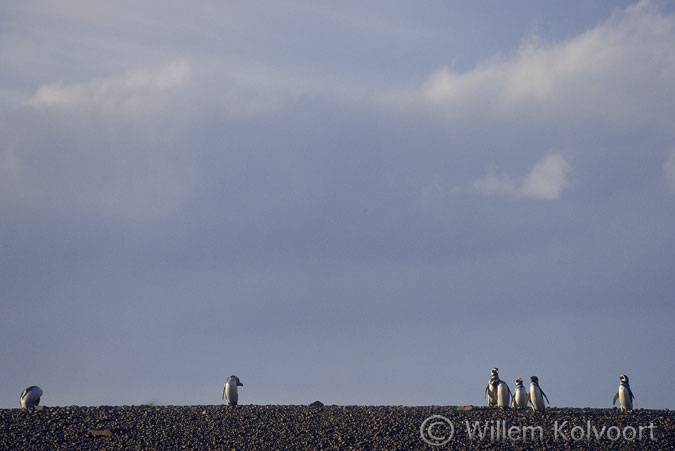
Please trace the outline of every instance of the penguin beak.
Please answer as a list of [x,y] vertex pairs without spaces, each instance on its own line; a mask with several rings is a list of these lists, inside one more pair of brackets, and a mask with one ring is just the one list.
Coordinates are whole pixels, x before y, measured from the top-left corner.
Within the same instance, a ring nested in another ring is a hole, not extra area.
[[243,383],[239,382],[238,381],[237,386],[243,386]]

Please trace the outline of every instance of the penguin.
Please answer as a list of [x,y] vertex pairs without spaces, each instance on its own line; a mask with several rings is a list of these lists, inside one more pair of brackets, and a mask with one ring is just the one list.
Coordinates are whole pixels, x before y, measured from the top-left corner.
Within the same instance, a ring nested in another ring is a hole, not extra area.
[[228,405],[235,406],[238,404],[238,387],[243,385],[237,376],[231,375],[226,381],[223,388],[222,398],[227,400]]
[[503,380],[499,380],[497,387],[497,406],[501,408],[508,408],[510,404],[511,397],[511,393],[507,383]]
[[539,386],[537,376],[531,376],[530,391],[528,395],[528,400],[531,404],[534,411],[545,411],[544,397],[547,403],[551,404],[550,403],[546,395],[543,391]]
[[523,385],[523,381],[520,377],[515,380],[514,394],[512,398],[512,408],[527,408],[527,394],[525,389]]
[[30,386],[23,391],[20,397],[20,402],[21,408],[33,408],[38,406],[40,401],[40,397],[43,395],[43,391],[37,386]]
[[627,412],[633,410],[633,402],[634,396],[631,389],[629,383],[629,377],[623,374],[619,376],[620,382],[619,391],[614,395],[613,400],[613,404],[614,406],[618,398],[620,402],[620,408],[622,412]]
[[488,406],[492,407],[497,405],[497,388],[499,380],[499,375],[498,377],[499,369],[497,368],[491,368],[491,376],[485,390],[485,395],[488,402]]

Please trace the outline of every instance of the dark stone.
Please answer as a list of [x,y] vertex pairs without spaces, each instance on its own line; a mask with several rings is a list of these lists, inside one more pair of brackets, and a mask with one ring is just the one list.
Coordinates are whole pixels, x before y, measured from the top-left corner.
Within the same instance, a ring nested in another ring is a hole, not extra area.
[[[306,406],[241,405],[234,409],[225,409],[220,405],[206,406],[156,406],[44,407],[41,411],[33,409],[0,409],[0,449],[45,451],[59,449],[116,450],[143,449],[163,450],[176,449],[238,449],[253,450],[284,449],[307,450],[336,449],[400,450],[421,449],[513,450],[538,449],[550,450],[627,449],[654,450],[673,449],[675,445],[675,411],[638,409],[625,415],[616,409],[547,408],[543,413],[524,410],[477,407],[467,410],[452,406],[326,406],[311,409]],[[439,417],[445,418],[454,425],[454,435],[447,445],[434,447],[424,442],[420,433],[421,425],[432,415],[437,415],[434,436],[441,437],[450,433]],[[512,435],[520,440],[504,438],[510,428],[514,428]],[[541,428],[541,438],[531,433],[536,427]],[[524,430],[531,431],[527,441],[522,439]],[[478,430],[485,432],[483,438],[478,437]],[[656,440],[650,440],[650,431]],[[468,431],[474,428],[473,437]],[[110,431],[100,434],[93,432]]]

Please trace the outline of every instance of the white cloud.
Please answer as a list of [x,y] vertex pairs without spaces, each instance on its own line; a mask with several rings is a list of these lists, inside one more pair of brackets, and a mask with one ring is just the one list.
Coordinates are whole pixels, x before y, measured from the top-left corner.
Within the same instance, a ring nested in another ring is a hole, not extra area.
[[154,72],[142,71],[108,77],[86,83],[66,85],[51,84],[40,87],[26,106],[7,116],[11,125],[5,125],[7,144],[0,151],[1,199],[41,207],[48,206],[72,212],[81,210],[99,215],[138,220],[164,218],[177,211],[192,194],[195,184],[193,157],[185,143],[190,141],[182,135],[188,122],[179,114],[186,94],[174,95],[190,82],[190,65],[179,59]]
[[524,181],[520,190],[523,196],[552,200],[558,199],[562,191],[568,184],[568,177],[571,170],[570,164],[560,155],[551,155],[534,165],[530,173]]
[[88,83],[71,85],[51,84],[41,86],[27,104],[34,107],[95,108],[108,112],[133,112],[144,111],[160,105],[166,91],[186,85],[190,80],[190,65],[185,61],[181,60],[173,62],[154,72],[147,72],[141,71],[119,76],[114,76]]
[[380,100],[389,107],[429,107],[451,118],[464,117],[468,114],[487,116],[511,117],[515,114],[540,119],[552,118],[570,120],[585,118],[619,121],[623,124],[645,119],[642,106],[662,104],[664,111],[672,102],[663,101],[664,94],[671,101],[675,87],[675,15],[663,13],[657,2],[643,1],[617,13],[593,29],[560,43],[546,43],[535,36],[526,41],[514,57],[496,57],[485,61],[469,71],[459,73],[448,66],[443,66],[431,74],[421,86],[414,90],[389,93]]
[[572,168],[570,164],[560,155],[555,154],[546,157],[534,165],[526,177],[515,177],[507,175],[499,175],[492,172],[486,176],[475,181],[469,186],[469,190],[485,195],[498,195],[514,197],[532,198],[546,200],[555,200],[559,198],[562,192],[568,185],[568,178]]
[[193,104],[208,104],[228,115],[237,116],[250,116],[267,113],[278,109],[282,103],[282,96],[275,94],[273,89],[267,86],[262,89],[252,89],[242,82],[265,84],[256,79],[255,72],[240,72],[232,71],[226,67],[219,67],[220,72],[217,81],[211,79],[204,83],[197,83],[192,87],[192,68],[186,60],[178,60],[168,64],[156,71],[137,71],[122,75],[115,75],[86,83],[66,85],[57,83],[52,83],[41,86],[26,104],[35,108],[58,108],[74,110],[86,110],[90,109],[107,113],[128,114],[141,114],[159,111],[170,112],[188,96]]
[[505,175],[497,175],[494,170],[490,170],[488,174],[484,177],[476,180],[470,185],[469,190],[475,192],[485,195],[504,195],[517,197],[518,195],[517,181],[513,179],[513,177]]

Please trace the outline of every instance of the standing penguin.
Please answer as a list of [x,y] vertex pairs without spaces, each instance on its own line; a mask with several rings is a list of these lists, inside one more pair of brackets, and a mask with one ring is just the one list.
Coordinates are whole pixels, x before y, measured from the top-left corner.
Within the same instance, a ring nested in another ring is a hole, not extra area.
[[527,395],[526,391],[524,387],[522,378],[517,378],[515,381],[516,384],[514,390],[514,394],[512,400],[512,407],[517,408],[527,408]]
[[633,410],[633,402],[634,396],[631,389],[629,383],[629,377],[623,374],[619,376],[620,382],[619,391],[614,395],[613,400],[613,404],[614,406],[618,398],[620,402],[620,408],[622,412],[627,412]]
[[37,386],[30,386],[23,391],[20,397],[20,404],[22,408],[30,408],[37,407],[40,401],[40,397],[43,395],[43,391]]
[[499,380],[499,375],[498,377],[499,369],[497,368],[491,368],[491,376],[485,390],[485,395],[488,402],[488,406],[492,407],[497,405],[497,391]]
[[511,393],[507,383],[503,380],[499,380],[497,387],[497,406],[501,408],[508,408],[510,404],[511,397]]
[[228,405],[235,406],[238,404],[238,386],[243,386],[238,377],[232,374],[226,381],[223,389],[222,398],[227,400]]
[[537,376],[531,376],[530,391],[528,395],[528,400],[531,404],[534,411],[545,411],[544,397],[547,403],[551,404],[550,403],[546,395],[543,391],[539,386]]

